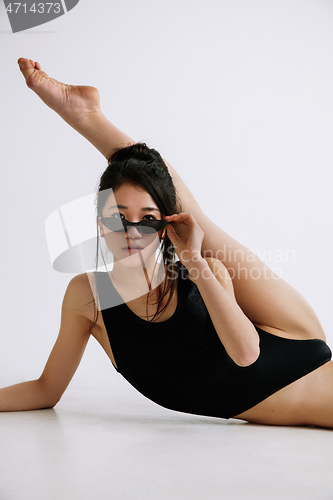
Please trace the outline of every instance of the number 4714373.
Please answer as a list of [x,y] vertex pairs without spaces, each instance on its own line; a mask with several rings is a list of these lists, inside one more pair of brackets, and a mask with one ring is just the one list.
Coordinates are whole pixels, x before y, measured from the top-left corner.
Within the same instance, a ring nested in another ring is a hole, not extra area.
[[61,7],[60,3],[47,3],[41,2],[39,3],[34,3],[27,9],[27,3],[9,3],[6,9],[7,12],[16,14],[20,11],[22,13],[32,12],[33,13],[50,13],[52,7],[55,14],[60,13],[60,7]]

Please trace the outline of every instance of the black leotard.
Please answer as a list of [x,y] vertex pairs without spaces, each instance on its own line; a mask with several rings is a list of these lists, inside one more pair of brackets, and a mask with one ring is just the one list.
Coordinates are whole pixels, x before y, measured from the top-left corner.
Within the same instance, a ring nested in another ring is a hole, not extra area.
[[[172,317],[162,322],[146,322],[134,314],[122,300],[113,285],[107,273],[95,272],[97,287],[101,302],[103,318],[119,373],[133,386],[146,397],[162,406],[174,410],[194,414],[226,418],[230,418],[249,409],[280,389],[314,370],[331,359],[331,351],[325,342],[319,339],[301,340],[292,340],[276,336],[256,327],[260,340],[260,355],[252,365],[245,367],[237,366],[226,352],[215,330],[207,310],[196,285],[186,277],[186,268],[179,262],[178,299],[176,310]],[[105,309],[109,304],[118,304],[117,306]]]

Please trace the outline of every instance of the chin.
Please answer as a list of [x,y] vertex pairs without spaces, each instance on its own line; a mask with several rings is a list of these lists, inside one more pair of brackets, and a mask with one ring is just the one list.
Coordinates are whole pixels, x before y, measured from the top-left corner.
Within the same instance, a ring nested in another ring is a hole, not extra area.
[[[142,262],[139,253],[133,253],[132,255],[124,256],[115,256],[115,261],[119,262],[120,263],[124,266],[130,268],[142,268]],[[144,257],[144,262],[146,262],[146,260]]]
[[122,249],[110,249],[113,254],[115,262],[119,262],[126,267],[131,268],[142,268],[144,264],[146,268],[153,263],[155,263],[155,255],[160,243],[159,240],[153,242],[141,250],[133,250],[130,254],[130,250]]

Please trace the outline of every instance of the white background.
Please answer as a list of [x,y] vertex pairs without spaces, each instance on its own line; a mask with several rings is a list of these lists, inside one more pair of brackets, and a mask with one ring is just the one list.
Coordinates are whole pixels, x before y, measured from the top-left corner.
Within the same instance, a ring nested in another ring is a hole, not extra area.
[[[49,214],[62,205],[94,191],[106,162],[100,154],[47,107],[26,87],[16,62],[20,56],[36,59],[48,74],[66,83],[94,85],[100,89],[104,113],[127,134],[154,147],[178,169],[208,215],[226,231],[259,254],[271,267],[279,268],[281,276],[304,295],[316,312],[326,332],[329,345],[333,345],[332,188],[333,77],[332,60],[333,34],[333,2],[326,0],[120,0],[81,0],[74,9],[57,20],[22,33],[12,34],[2,1],[0,7],[1,102],[0,108],[1,146],[1,287],[0,386],[36,378],[40,375],[58,333],[62,298],[71,275],[57,273],[52,269],[46,246],[44,223]],[[89,387],[122,383],[95,339],[91,339],[72,385]],[[282,254],[282,262],[273,259]]]

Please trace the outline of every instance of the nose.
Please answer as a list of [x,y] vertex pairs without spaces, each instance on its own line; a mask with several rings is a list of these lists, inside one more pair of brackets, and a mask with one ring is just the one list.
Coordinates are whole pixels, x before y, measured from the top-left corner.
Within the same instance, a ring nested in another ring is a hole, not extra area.
[[142,235],[138,229],[134,226],[129,226],[131,227],[127,227],[127,231],[124,232],[124,236],[128,238],[135,239],[142,238]]

